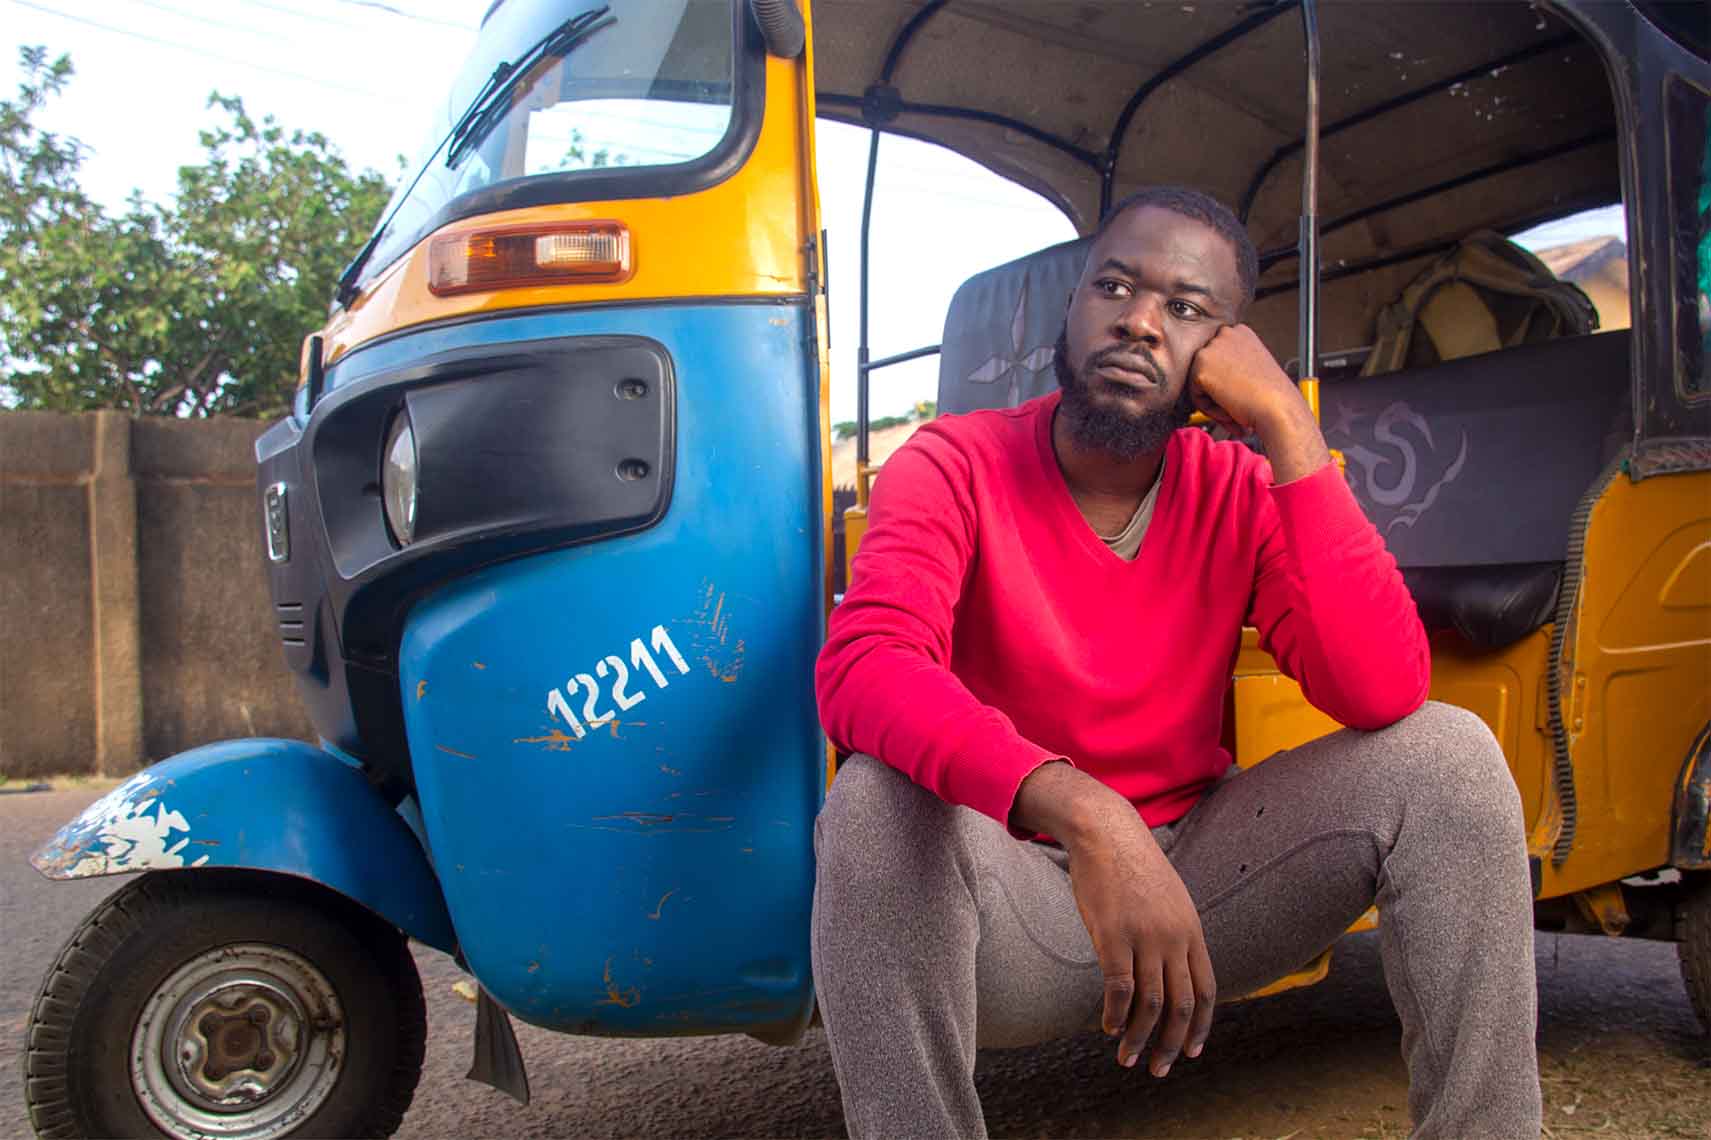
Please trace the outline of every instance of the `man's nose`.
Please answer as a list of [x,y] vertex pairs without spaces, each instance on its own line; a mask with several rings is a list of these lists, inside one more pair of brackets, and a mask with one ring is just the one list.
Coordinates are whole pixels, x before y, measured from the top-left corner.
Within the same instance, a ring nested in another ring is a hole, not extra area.
[[1115,324],[1115,330],[1118,336],[1125,340],[1137,340],[1151,347],[1158,345],[1162,337],[1162,307],[1155,298],[1144,295],[1136,295],[1119,311]]

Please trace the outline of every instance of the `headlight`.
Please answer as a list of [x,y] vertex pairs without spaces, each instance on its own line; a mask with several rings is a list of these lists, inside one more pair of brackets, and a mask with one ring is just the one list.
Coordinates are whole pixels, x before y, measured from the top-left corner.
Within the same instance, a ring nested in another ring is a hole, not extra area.
[[385,518],[393,538],[400,547],[408,545],[413,540],[416,517],[417,485],[417,458],[413,432],[407,411],[400,410],[394,417],[388,432],[384,450],[382,481],[382,495]]

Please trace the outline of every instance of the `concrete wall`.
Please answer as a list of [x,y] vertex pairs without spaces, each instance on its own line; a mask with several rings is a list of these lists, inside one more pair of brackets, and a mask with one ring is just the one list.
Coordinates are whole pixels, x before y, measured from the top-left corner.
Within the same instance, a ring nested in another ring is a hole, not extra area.
[[12,412],[0,416],[0,775],[15,778],[54,773],[121,774],[185,748],[227,737],[257,735],[306,737],[312,731],[300,708],[271,623],[254,481],[253,440],[266,425],[250,421],[131,419],[117,412],[76,415]]

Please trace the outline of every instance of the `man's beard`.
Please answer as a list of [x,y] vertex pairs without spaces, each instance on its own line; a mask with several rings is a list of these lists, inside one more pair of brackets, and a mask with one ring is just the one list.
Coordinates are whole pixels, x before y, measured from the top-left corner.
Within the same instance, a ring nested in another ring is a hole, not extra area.
[[[1099,354],[1094,354],[1079,373],[1068,359],[1067,324],[1054,345],[1054,370],[1063,393],[1060,408],[1074,442],[1085,448],[1102,451],[1120,460],[1130,460],[1161,447],[1175,431],[1187,425],[1194,408],[1188,384],[1185,380],[1178,398],[1171,405],[1131,414],[1121,407],[1093,400],[1092,386],[1099,382],[1088,375],[1099,363]],[[1165,378],[1145,346],[1136,344],[1119,349],[1125,355],[1141,355],[1154,364],[1156,382],[1162,385]]]

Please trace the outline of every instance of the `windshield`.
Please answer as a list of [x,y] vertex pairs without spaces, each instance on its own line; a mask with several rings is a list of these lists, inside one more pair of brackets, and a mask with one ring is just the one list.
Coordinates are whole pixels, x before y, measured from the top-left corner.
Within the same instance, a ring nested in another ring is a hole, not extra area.
[[[544,0],[506,0],[485,23],[474,51],[453,86],[413,184],[407,179],[382,216],[391,218],[357,281],[371,278],[432,230],[457,217],[526,205],[684,191],[684,187],[651,185],[645,174],[666,168],[686,173],[708,162],[732,134],[739,112],[735,0],[610,0],[609,4]],[[608,8],[601,25],[568,54],[540,57],[510,84],[470,138],[448,146],[445,137],[502,65],[515,64],[571,17]]]

